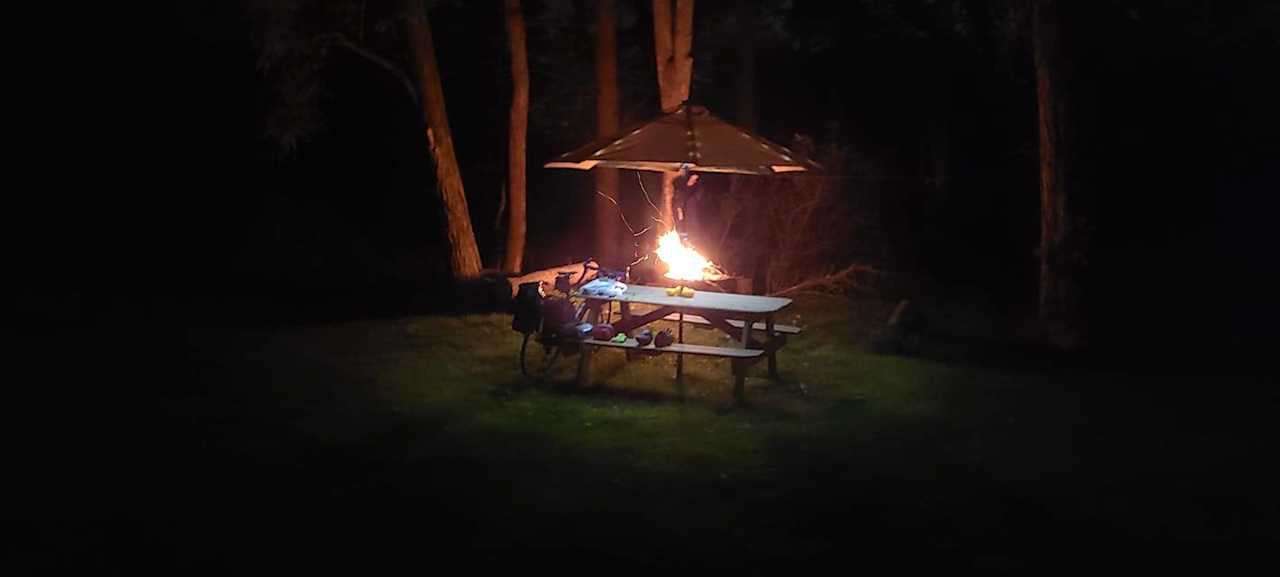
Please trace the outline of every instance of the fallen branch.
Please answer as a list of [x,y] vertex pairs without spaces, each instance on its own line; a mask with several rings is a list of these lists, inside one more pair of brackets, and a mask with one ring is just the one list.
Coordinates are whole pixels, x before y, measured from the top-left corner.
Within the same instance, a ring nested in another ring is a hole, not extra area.
[[859,288],[856,277],[857,273],[880,274],[877,270],[869,266],[858,264],[851,264],[845,268],[821,277],[809,279],[787,288],[771,292],[768,296],[782,296],[801,291],[806,291],[821,288],[827,292],[838,293]]
[[[507,278],[511,286],[512,296],[514,297],[520,285],[529,282],[542,281],[549,287],[553,286],[558,272],[567,271],[572,273],[570,279],[572,284],[577,284],[583,281],[584,262],[577,262],[532,272],[516,277]],[[585,275],[588,280],[596,276],[596,270],[587,270]]]

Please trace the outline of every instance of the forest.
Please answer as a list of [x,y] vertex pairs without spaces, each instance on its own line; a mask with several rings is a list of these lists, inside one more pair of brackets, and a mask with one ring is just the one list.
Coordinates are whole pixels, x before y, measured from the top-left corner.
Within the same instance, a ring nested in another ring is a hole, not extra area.
[[[18,172],[4,227],[11,262],[9,324],[19,344],[11,371],[17,539],[5,557],[30,573],[374,573],[445,567],[641,572],[789,572],[814,566],[997,570],[1229,570],[1273,566],[1280,525],[1272,351],[1280,315],[1274,269],[1280,185],[1280,2],[1262,0],[192,0],[159,7],[101,5],[20,20],[33,32],[16,70]],[[557,270],[589,260],[658,297],[637,318],[678,337],[674,355],[641,344],[627,307],[594,324],[520,330],[518,285],[539,275],[566,303],[585,294],[551,284]],[[660,237],[672,231],[681,249],[698,251],[700,280],[674,279]],[[769,304],[728,319],[716,303]],[[525,367],[530,349],[544,356],[540,374]]]
[[[1046,262],[1073,286],[1067,318],[1094,343],[1168,338],[1154,349],[1195,341],[1245,346],[1268,329],[1276,311],[1264,282],[1271,241],[1265,221],[1275,188],[1276,85],[1267,65],[1276,53],[1276,6],[1268,2],[1072,2],[1053,7],[1049,24],[1036,22],[1036,2],[998,1],[703,2],[692,13],[689,98],[727,121],[828,162],[816,175],[772,178],[710,176],[701,187],[711,259],[774,290],[856,264],[882,274],[858,279],[859,289],[916,299],[967,292],[1006,315],[1033,315],[1041,308]],[[156,61],[142,105],[157,119],[151,141],[174,143],[145,150],[155,168],[136,193],[122,201],[86,194],[67,226],[76,231],[25,257],[39,280],[20,292],[16,313],[32,322],[93,323],[102,318],[243,317],[249,321],[377,314],[445,306],[451,286],[460,271],[447,266],[451,235],[441,192],[457,187],[476,249],[467,270],[532,270],[587,258],[630,256],[631,247],[596,189],[606,185],[635,221],[645,221],[640,184],[656,195],[662,186],[656,173],[600,170],[604,175],[542,168],[542,163],[609,132],[660,116],[652,7],[647,2],[617,2],[605,29],[598,3],[557,0],[517,4],[527,51],[527,135],[524,139],[525,244],[518,260],[509,255],[512,68],[506,8],[499,2],[432,2],[427,5],[459,184],[443,187],[427,145],[403,2],[181,3],[158,39],[174,47]],[[798,186],[823,197],[822,222],[759,218],[790,202]],[[1069,200],[1067,220],[1048,233],[1041,197],[1047,186]],[[1046,161],[1038,113],[1056,114],[1055,148]],[[600,69],[613,76],[612,110],[600,111]],[[613,34],[616,54],[605,66],[597,51],[602,28]],[[790,238],[790,253],[767,258],[746,239],[765,247]],[[1063,236],[1070,245],[1043,251],[1044,239]],[[1048,92],[1038,93],[1039,72],[1054,76]],[[32,197],[33,213],[59,201]]]

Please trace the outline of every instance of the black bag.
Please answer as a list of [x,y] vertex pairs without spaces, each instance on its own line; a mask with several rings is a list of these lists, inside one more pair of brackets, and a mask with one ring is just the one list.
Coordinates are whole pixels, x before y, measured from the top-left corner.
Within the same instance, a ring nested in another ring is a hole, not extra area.
[[542,300],[542,316],[544,320],[544,324],[547,329],[571,326],[575,324],[575,313],[573,305],[567,299],[559,298]]
[[512,329],[518,332],[528,334],[540,330],[543,318],[542,311],[544,297],[543,297],[540,289],[541,281],[520,283],[517,294],[512,303],[512,312],[513,316]]

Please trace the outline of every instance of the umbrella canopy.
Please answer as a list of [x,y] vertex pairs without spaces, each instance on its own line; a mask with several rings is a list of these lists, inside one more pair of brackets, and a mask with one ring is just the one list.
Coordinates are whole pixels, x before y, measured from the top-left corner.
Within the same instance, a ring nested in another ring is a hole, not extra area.
[[598,166],[602,167],[665,172],[676,172],[682,169],[705,172],[768,175],[821,169],[819,165],[789,150],[715,117],[706,108],[685,103],[674,111],[625,132],[619,136],[598,141],[562,155],[544,165],[548,168],[565,168],[588,170]]

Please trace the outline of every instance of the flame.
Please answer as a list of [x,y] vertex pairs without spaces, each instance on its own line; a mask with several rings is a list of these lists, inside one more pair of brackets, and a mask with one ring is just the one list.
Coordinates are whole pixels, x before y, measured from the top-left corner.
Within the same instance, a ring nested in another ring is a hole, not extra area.
[[658,247],[655,252],[660,260],[667,264],[669,269],[665,276],[677,280],[700,280],[718,277],[720,273],[715,264],[684,243],[676,231],[672,230],[662,235],[658,240]]

